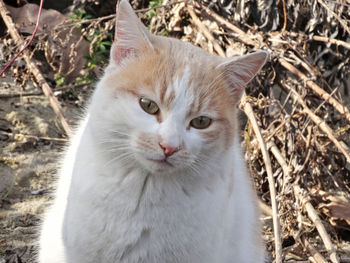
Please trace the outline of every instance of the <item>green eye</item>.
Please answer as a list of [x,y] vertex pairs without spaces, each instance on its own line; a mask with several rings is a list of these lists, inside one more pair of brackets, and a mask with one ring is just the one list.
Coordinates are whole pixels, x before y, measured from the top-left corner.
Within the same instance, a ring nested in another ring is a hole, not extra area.
[[195,118],[191,120],[190,124],[193,128],[200,129],[204,129],[208,127],[209,127],[209,124],[210,126],[212,120],[209,118],[204,116],[200,116],[200,117]]
[[142,109],[146,112],[153,115],[157,114],[159,112],[159,108],[157,104],[153,101],[145,98],[141,98],[139,102]]

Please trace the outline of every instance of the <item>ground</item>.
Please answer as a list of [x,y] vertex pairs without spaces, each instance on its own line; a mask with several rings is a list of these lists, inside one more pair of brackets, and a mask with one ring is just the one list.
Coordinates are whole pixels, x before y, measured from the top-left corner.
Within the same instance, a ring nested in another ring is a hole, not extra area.
[[[41,215],[49,203],[50,197],[50,191],[54,189],[55,175],[62,150],[65,144],[65,139],[62,130],[59,126],[56,117],[45,96],[1,98],[3,94],[20,94],[20,89],[11,84],[14,79],[1,79],[0,94],[0,176],[0,262],[35,262],[35,248]],[[81,109],[73,104],[65,103],[62,108],[76,116]],[[26,92],[41,91],[30,84],[25,87]]]

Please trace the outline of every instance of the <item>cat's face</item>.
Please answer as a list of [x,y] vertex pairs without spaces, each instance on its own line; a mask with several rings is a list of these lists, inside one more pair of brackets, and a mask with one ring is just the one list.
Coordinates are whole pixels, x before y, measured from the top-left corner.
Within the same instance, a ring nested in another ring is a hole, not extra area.
[[[235,107],[245,83],[253,77],[266,59],[266,54],[262,52],[255,57],[249,56],[244,60],[226,60],[209,54],[188,44],[175,40],[148,35],[133,13],[130,7],[126,1],[121,1],[117,22],[116,41],[111,52],[111,62],[99,84],[92,103],[91,124],[96,132],[96,139],[109,154],[109,163],[119,162],[140,167],[153,173],[170,173],[189,168],[195,175],[221,156],[220,155],[231,147],[233,139],[237,132],[235,128]],[[248,63],[252,64],[248,69],[244,69]],[[130,20],[126,24],[125,19]]]
[[231,145],[234,130],[234,105],[229,93],[224,87],[220,72],[216,72],[215,67],[218,61],[209,56],[191,61],[176,53],[181,50],[173,50],[173,55],[171,49],[150,51],[122,69],[114,68],[100,83],[108,101],[104,103],[103,118],[108,118],[110,132],[104,135],[102,139],[115,138],[115,148],[121,146],[122,151],[116,150],[116,154],[124,155],[130,153],[129,159],[135,161],[149,171],[158,172],[169,172],[187,167],[194,170]]

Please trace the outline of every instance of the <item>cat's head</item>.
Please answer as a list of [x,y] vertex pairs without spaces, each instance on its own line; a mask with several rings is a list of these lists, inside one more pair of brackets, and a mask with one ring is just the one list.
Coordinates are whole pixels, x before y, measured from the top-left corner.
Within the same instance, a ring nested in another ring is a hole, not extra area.
[[200,173],[201,169],[209,164],[232,146],[234,136],[237,136],[235,109],[245,86],[261,68],[267,59],[269,53],[261,51],[244,56],[232,58],[223,58],[212,55],[190,44],[174,39],[156,36],[149,33],[139,20],[126,0],[121,0],[117,13],[115,39],[111,51],[110,62],[98,86],[93,98],[90,113],[91,124],[95,139],[109,154],[109,163],[118,162],[136,166],[155,173],[166,173],[189,169],[196,173]]

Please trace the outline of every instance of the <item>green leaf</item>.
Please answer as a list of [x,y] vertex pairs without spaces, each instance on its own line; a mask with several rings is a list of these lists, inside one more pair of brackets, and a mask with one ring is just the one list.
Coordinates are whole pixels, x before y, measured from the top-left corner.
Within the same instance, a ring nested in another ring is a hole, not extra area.
[[155,16],[156,14],[157,13],[153,10],[151,10],[147,13],[148,19],[149,19]]

